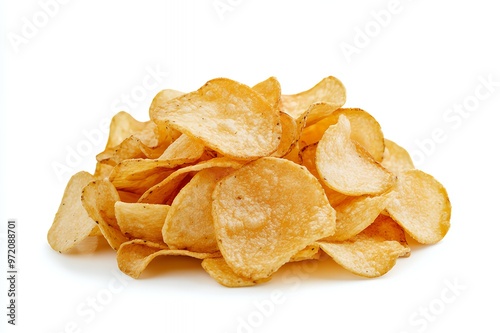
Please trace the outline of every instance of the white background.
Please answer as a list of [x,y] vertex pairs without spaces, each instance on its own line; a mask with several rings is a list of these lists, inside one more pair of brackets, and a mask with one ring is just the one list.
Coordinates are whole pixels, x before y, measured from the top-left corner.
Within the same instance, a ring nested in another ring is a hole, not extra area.
[[[71,1],[44,9],[42,4],[56,1],[2,1],[1,86],[1,268],[5,272],[6,222],[10,217],[18,220],[18,326],[6,325],[6,278],[1,278],[1,332],[113,332],[138,330],[160,332],[270,332],[301,331],[340,332],[404,332],[499,331],[499,291],[497,270],[499,221],[498,212],[499,165],[498,161],[500,88],[500,56],[498,11],[494,1],[418,1],[402,0],[394,6],[390,0],[364,1],[300,1],[222,0],[218,2],[230,6],[221,14],[214,6],[215,1]],[[296,264],[283,267],[271,282],[254,288],[226,289],[211,279],[194,259],[162,258],[155,260],[139,280],[134,280],[118,272],[114,252],[99,243],[89,244],[90,250],[64,256],[51,249],[45,239],[70,174],[82,170],[93,171],[95,155],[103,149],[105,138],[99,138],[100,125],[122,108],[141,120],[147,120],[149,103],[157,91],[166,87],[190,92],[214,77],[225,76],[252,85],[273,75],[280,80],[284,94],[304,91],[329,74],[340,78],[347,88],[347,107],[361,107],[377,117],[386,135],[411,151],[421,169],[435,176],[447,187],[453,205],[452,226],[445,240],[434,246],[414,245],[411,258],[401,259],[386,276],[375,279],[357,278],[329,260],[313,265]],[[346,56],[341,49],[348,44],[358,52]],[[67,165],[64,173],[54,171],[56,165]],[[84,133],[94,133],[94,143],[90,143]],[[148,71],[160,71],[155,82]],[[380,14],[391,8],[390,17]],[[430,143],[433,133],[439,142]],[[462,107],[463,115],[452,110]],[[127,106],[126,95],[133,96]]]

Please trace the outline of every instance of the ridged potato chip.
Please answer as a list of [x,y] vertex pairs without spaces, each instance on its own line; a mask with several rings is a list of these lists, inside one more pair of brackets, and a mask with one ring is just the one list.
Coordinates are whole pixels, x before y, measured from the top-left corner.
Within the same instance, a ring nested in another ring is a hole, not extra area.
[[318,143],[316,155],[316,161],[317,169],[321,177],[326,184],[333,189],[341,193],[348,195],[378,194],[386,191],[394,185],[395,180],[395,176],[383,167],[376,161],[358,144],[350,139],[351,128],[349,121],[345,116],[341,115],[338,120],[337,124],[330,126]]
[[408,170],[399,174],[396,185],[386,209],[390,216],[399,224],[403,227],[408,234],[418,242],[424,244],[433,244],[439,242],[446,234],[450,228],[451,206],[449,198],[446,190],[434,177],[419,170]]
[[335,229],[335,211],[330,205],[319,182],[303,167],[284,159],[266,157],[245,165],[220,181],[214,189],[212,211],[218,246],[227,263],[236,274],[255,280],[268,277],[300,250],[317,240],[332,234]]

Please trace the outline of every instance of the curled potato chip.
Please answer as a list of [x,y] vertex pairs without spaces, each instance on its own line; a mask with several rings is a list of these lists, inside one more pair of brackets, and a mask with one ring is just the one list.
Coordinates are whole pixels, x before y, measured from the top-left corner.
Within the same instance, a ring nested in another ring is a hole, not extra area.
[[439,242],[446,234],[450,228],[451,206],[448,195],[446,190],[434,177],[419,170],[408,170],[399,174],[396,185],[386,209],[389,214],[397,223],[401,225],[410,236],[420,243],[425,244],[433,244]]
[[48,232],[47,238],[50,245],[54,250],[61,252],[67,252],[94,232],[97,227],[93,219],[88,214],[81,202],[82,189],[89,183],[95,180],[93,176],[87,172],[81,171],[72,176],[67,185],[62,198],[60,205],[56,214],[52,225]]
[[166,245],[138,239],[122,243],[117,252],[117,260],[119,269],[126,274],[137,279],[142,273],[153,259],[159,256],[187,256],[199,259],[203,259],[207,258],[220,256],[220,253],[215,253],[211,254],[205,253],[198,253],[185,250],[170,250]]
[[110,246],[116,251],[122,243],[129,240],[120,230],[116,220],[114,207],[116,202],[120,200],[118,193],[112,184],[112,183],[107,180],[97,180],[89,183],[83,190],[81,196],[82,205],[86,210],[88,214],[97,224],[102,234]]
[[279,110],[281,107],[281,86],[278,80],[275,77],[271,77],[259,83],[252,87],[252,89],[262,95],[274,109]]
[[271,154],[271,156],[276,157],[281,157],[287,155],[293,148],[299,137],[299,133],[296,121],[287,114],[281,111],[280,115],[280,119],[282,127],[282,134],[280,138],[280,142],[278,146],[276,151]]
[[255,280],[238,275],[228,266],[224,258],[207,258],[202,261],[202,266],[205,271],[214,279],[220,284],[227,287],[240,287],[251,286],[268,281],[269,281],[271,277],[263,279]]
[[307,146],[319,142],[326,130],[332,125],[336,124],[341,115],[345,116],[349,121],[351,129],[350,138],[358,143],[378,162],[382,161],[385,149],[384,138],[380,125],[374,117],[364,110],[357,108],[341,108],[336,110],[330,115],[305,128],[300,139],[303,146]]
[[278,110],[274,109],[261,95],[249,87],[229,79],[220,78],[209,81],[202,87],[194,92],[186,94],[157,106],[151,113],[152,119],[158,123],[166,123],[184,133],[197,138],[204,142],[206,146],[225,155],[240,159],[252,159],[270,154],[277,149],[281,132],[281,127]]
[[212,211],[218,246],[227,263],[236,274],[255,280],[268,277],[299,251],[316,240],[333,234],[335,227],[335,212],[329,204],[320,183],[305,168],[287,160],[270,157],[266,157],[245,165],[220,181],[214,189]]
[[188,166],[177,170],[164,179],[164,180],[148,189],[141,197],[138,202],[147,203],[156,203],[160,204],[168,202],[172,194],[188,173],[193,172],[200,171],[204,169],[215,167],[228,168],[238,168],[242,166],[243,162],[236,161],[225,157],[218,158],[214,158],[207,161],[202,161],[195,165]]
[[377,277],[386,274],[395,264],[398,257],[404,257],[409,255],[410,251],[405,239],[404,232],[390,217],[381,215],[368,227],[363,231],[349,240],[341,242],[318,242],[321,249],[335,260],[341,266],[355,274],[366,277]]
[[173,201],[169,212],[164,220],[162,232],[164,242],[172,249],[184,249],[196,252],[205,252],[210,253],[218,251],[217,242],[215,236],[214,225],[212,215],[212,203],[211,196],[217,182],[234,169],[228,168],[210,168],[202,170],[195,175],[186,186],[182,188]]
[[[282,95],[282,102],[283,110],[295,119],[301,118],[305,111],[309,109],[312,104],[322,102],[329,105],[327,107],[333,111],[345,104],[346,96],[345,88],[341,82],[336,78],[332,76],[329,76],[320,81],[320,82],[310,89],[293,95]],[[315,110],[318,111],[308,115],[307,122],[310,124],[324,117],[325,113],[323,109],[319,108]]]
[[335,234],[327,238],[330,241],[341,241],[349,239],[358,234],[372,223],[380,214],[384,210],[390,199],[390,197],[387,193],[386,195],[373,196],[363,196],[347,198],[335,207],[337,214],[337,218]]
[[185,134],[183,134],[173,142],[164,152],[157,160],[169,160],[173,161],[180,160],[184,161],[186,163],[194,162],[199,159],[204,154],[205,146],[202,141]]
[[386,191],[392,187],[396,177],[377,162],[358,144],[350,139],[351,130],[349,121],[345,116],[341,115],[338,120],[337,124],[330,126],[318,143],[316,155],[316,163],[317,169],[321,177],[326,184],[333,189],[341,193],[349,195],[378,194]]
[[107,149],[115,147],[121,144],[125,140],[130,137],[133,136],[140,140],[148,147],[154,147],[158,145],[158,138],[155,131],[157,125],[152,121],[140,122],[124,111],[119,111],[112,119],[110,125],[110,130],[106,147]]
[[117,201],[115,204],[115,213],[118,226],[123,234],[133,239],[141,239],[156,242],[163,242],[162,229],[170,206],[166,205],[138,203],[128,203]]
[[415,169],[413,162],[409,153],[405,149],[394,142],[385,138],[385,148],[381,164],[387,169],[393,173],[398,174],[407,170]]

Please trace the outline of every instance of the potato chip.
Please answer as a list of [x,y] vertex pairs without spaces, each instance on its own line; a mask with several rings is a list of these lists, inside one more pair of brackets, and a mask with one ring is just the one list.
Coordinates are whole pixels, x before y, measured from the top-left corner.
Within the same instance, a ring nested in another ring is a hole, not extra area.
[[218,248],[214,230],[214,224],[212,216],[212,203],[211,196],[217,182],[233,170],[232,168],[210,168],[202,170],[195,175],[190,181],[177,195],[173,201],[170,210],[165,219],[162,231],[163,235],[163,241],[172,249],[184,249],[196,252],[205,252],[210,253],[218,251]]
[[131,115],[124,111],[119,111],[112,119],[110,125],[110,130],[106,147],[106,149],[112,148],[120,145],[123,141],[132,136],[133,136],[140,140],[147,146],[152,148],[158,145],[158,138],[155,134],[156,124],[152,121],[141,122],[132,117]]
[[450,228],[451,206],[448,195],[446,190],[434,177],[419,170],[408,170],[399,174],[394,191],[386,209],[389,214],[397,223],[403,227],[408,234],[418,242],[424,244],[433,244],[439,242],[446,234]]
[[197,91],[186,94],[157,106],[151,114],[153,120],[160,124],[166,123],[184,133],[197,138],[204,142],[206,146],[227,156],[242,159],[254,159],[261,156],[265,156],[275,151],[278,146],[281,133],[281,127],[278,110],[274,109],[261,95],[249,87],[228,79],[220,78],[209,81]]
[[269,281],[270,277],[265,279],[255,280],[238,275],[228,266],[224,258],[207,258],[202,261],[202,266],[205,271],[214,279],[220,284],[227,287],[239,287],[252,286],[261,283]]
[[153,259],[159,256],[187,256],[199,259],[203,259],[207,258],[220,256],[220,253],[198,253],[185,250],[171,250],[165,245],[143,240],[137,239],[122,243],[117,252],[117,259],[119,270],[133,278],[138,278]]
[[381,215],[365,230],[349,240],[341,242],[318,242],[321,249],[335,260],[341,266],[355,274],[366,277],[377,277],[386,274],[395,264],[398,257],[408,256],[410,252],[409,248],[404,237],[404,231],[393,221],[388,217]]
[[396,177],[377,162],[358,144],[350,139],[351,130],[349,121],[346,116],[341,115],[338,120],[337,124],[330,126],[321,139],[318,144],[316,155],[316,161],[317,169],[321,177],[326,184],[333,189],[341,193],[349,195],[378,194],[386,191],[392,187]]
[[236,274],[255,280],[268,277],[299,251],[316,240],[333,234],[335,227],[335,212],[328,202],[321,185],[305,168],[287,160],[270,157],[266,157],[245,165],[220,181],[213,192],[212,214],[219,248],[227,263]]
[[326,130],[332,125],[336,124],[341,115],[345,116],[349,121],[351,128],[350,138],[360,144],[366,150],[370,153],[373,158],[378,162],[382,162],[385,147],[383,134],[380,125],[372,115],[362,109],[356,108],[341,108],[336,110],[330,115],[305,128],[300,139],[302,146],[307,146],[319,142]]
[[402,147],[398,145],[394,142],[385,138],[385,148],[381,164],[387,169],[395,174],[401,173],[407,170],[415,169],[413,162],[409,153]]
[[[305,111],[309,109],[312,104],[321,102],[329,104],[329,107],[332,111],[340,107],[345,104],[346,97],[345,88],[341,82],[336,78],[332,76],[329,76],[320,81],[320,82],[310,89],[293,95],[282,95],[282,102],[283,110],[295,119],[301,118]],[[318,113],[314,112],[308,116],[307,122],[310,124],[318,120],[326,114],[317,109]]]
[[97,180],[89,183],[83,190],[81,194],[81,201],[88,214],[97,224],[102,234],[109,244],[114,250],[118,249],[121,243],[129,240],[129,238],[120,231],[115,215],[114,207],[116,202],[120,200],[118,193],[112,184],[112,183],[107,180]]
[[149,203],[157,203],[159,204],[168,203],[171,196],[174,191],[188,173],[200,171],[204,169],[215,167],[228,168],[238,168],[242,166],[244,162],[235,161],[224,157],[220,157],[198,163],[198,164],[189,166],[179,169],[174,172],[164,180],[148,189],[140,198],[138,202]]
[[170,206],[166,205],[138,203],[128,203],[117,201],[115,204],[115,210],[116,220],[119,228],[123,234],[132,239],[141,239],[156,242],[163,242],[162,231],[163,226],[165,223],[165,219],[169,210]]
[[71,177],[67,185],[61,202],[51,227],[48,232],[47,238],[50,245],[54,250],[61,252],[67,252],[91,234],[97,227],[93,219],[89,217],[88,213],[82,205],[80,198],[81,198],[83,188],[89,183],[95,180],[93,176],[87,172],[81,171]]
[[252,89],[262,95],[274,109],[279,110],[281,109],[281,86],[278,80],[274,77],[271,77],[261,82],[252,87]]
[[294,145],[295,145],[299,138],[299,130],[298,132],[297,124],[293,118],[287,114],[281,111],[280,116],[280,120],[282,127],[282,134],[280,138],[280,142],[278,146],[276,151],[271,154],[271,156],[276,157],[281,157],[286,155],[292,150]]
[[203,142],[186,134],[183,134],[173,142],[164,152],[157,160],[169,160],[174,161],[181,160],[185,163],[190,163],[200,159],[203,154],[205,150],[205,146]]
[[289,262],[294,262],[307,260],[318,259],[320,258],[319,246],[316,242],[312,244],[307,246],[303,249],[298,252],[290,258]]
[[390,197],[387,193],[386,195],[373,196],[363,196],[347,198],[338,205],[335,208],[337,215],[336,227],[335,234],[327,238],[330,241],[341,241],[349,239],[361,232],[373,222],[380,214],[384,210],[390,199]]

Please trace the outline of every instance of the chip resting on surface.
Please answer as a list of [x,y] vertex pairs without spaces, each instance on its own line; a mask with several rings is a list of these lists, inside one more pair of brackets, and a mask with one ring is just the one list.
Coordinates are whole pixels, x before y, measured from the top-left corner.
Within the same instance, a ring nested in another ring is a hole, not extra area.
[[[213,280],[226,287],[246,287],[268,283],[279,269],[289,263],[329,259],[356,275],[372,278],[387,274],[400,257],[408,257],[412,251],[406,240],[408,236],[423,244],[434,244],[442,240],[450,228],[451,204],[445,187],[432,176],[415,168],[410,156],[403,147],[384,137],[381,125],[371,113],[359,108],[345,107],[346,93],[344,85],[335,77],[327,76],[311,88],[295,94],[284,94],[277,78],[272,76],[250,87],[227,78],[214,78],[195,91],[185,93],[171,89],[163,89],[152,99],[146,121],[138,121],[125,111],[118,112],[111,121],[108,140],[98,155],[94,173],[78,172],[70,178],[47,236],[49,246],[61,253],[87,253],[95,250],[96,246],[80,251],[84,243],[100,239],[116,252],[116,264],[125,275],[138,279],[157,256],[188,257],[198,262]],[[183,259],[167,260],[154,268],[169,271]]]

